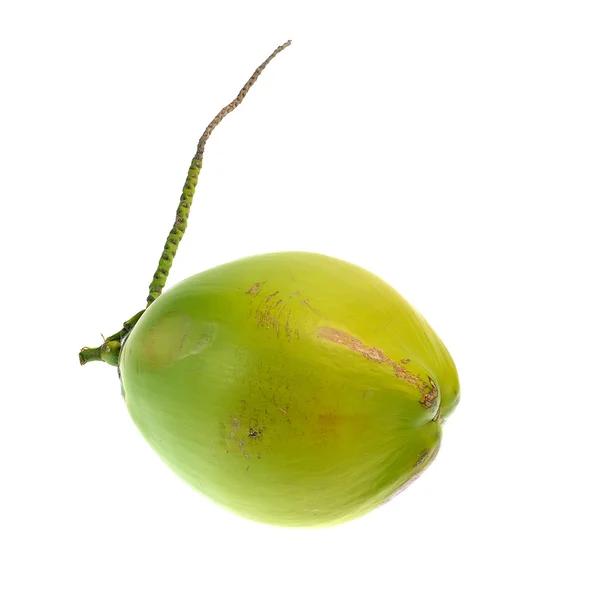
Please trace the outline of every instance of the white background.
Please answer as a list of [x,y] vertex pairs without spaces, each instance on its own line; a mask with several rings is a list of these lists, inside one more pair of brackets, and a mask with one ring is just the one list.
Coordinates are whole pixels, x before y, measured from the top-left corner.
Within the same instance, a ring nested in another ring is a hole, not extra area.
[[[4,2],[0,11],[0,200],[2,241],[0,597],[10,599],[224,599],[447,598],[600,598],[597,574],[600,532],[598,512],[599,314],[600,15],[597,2],[566,1],[440,2],[65,2]],[[388,280],[425,315],[453,353],[462,380],[462,403],[445,427],[442,452],[423,477],[393,502],[352,524],[320,531],[280,530],[247,522],[218,509],[178,481],[146,445],[126,413],[115,370],[99,363],[80,368],[76,355],[82,345],[96,345],[144,305],[148,285],[172,220],[187,168],[205,124],[234,96],[260,61],[289,37],[294,43],[270,65],[242,105],[210,138],[190,224],[170,277],[171,284],[214,265],[249,254],[290,249],[319,251],[358,263]]]

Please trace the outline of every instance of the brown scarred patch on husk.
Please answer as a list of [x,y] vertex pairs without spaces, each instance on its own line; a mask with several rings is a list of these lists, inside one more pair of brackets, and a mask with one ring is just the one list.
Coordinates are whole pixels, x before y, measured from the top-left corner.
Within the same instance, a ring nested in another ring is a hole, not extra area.
[[425,393],[422,397],[420,401],[422,405],[426,408],[432,408],[435,404],[435,402],[438,396],[438,392],[437,387],[431,378],[429,378],[430,391]]
[[246,291],[246,295],[250,295],[255,296],[258,292],[260,290],[261,284],[260,282],[256,282],[249,290]]
[[256,318],[260,327],[275,328],[278,338],[280,333],[280,323],[279,318],[270,311],[267,306],[264,310],[256,309],[255,314]]
[[371,361],[378,363],[386,364],[392,367],[397,377],[404,380],[411,386],[420,391],[422,395],[420,402],[427,409],[433,407],[438,396],[438,392],[437,387],[430,377],[426,383],[420,376],[409,371],[402,365],[388,357],[380,348],[366,346],[357,338],[343,331],[329,327],[320,327],[317,334],[319,337],[344,346],[351,350],[360,354]]

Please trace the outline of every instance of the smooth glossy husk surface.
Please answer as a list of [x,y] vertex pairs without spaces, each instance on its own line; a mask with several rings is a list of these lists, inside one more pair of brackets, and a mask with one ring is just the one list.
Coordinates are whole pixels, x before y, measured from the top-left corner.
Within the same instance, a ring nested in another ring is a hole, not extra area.
[[123,394],[130,414],[144,437],[169,467],[190,485],[229,510],[250,519],[283,526],[322,526],[340,523],[359,516],[381,504],[416,477],[433,460],[440,443],[441,425],[459,400],[459,383],[454,363],[444,345],[422,317],[397,292],[378,277],[354,265],[318,254],[286,252],[251,257],[223,265],[186,279],[159,297],[145,312],[125,343],[120,361]]

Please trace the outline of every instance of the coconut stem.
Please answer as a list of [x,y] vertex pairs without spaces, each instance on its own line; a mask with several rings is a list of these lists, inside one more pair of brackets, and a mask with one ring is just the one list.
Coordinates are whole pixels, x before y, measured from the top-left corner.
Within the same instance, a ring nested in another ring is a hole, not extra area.
[[179,244],[186,230],[192,202],[202,164],[205,146],[208,139],[216,127],[225,117],[239,106],[264,69],[274,57],[291,44],[291,40],[275,49],[271,54],[254,72],[233,101],[223,108],[219,112],[207,126],[198,143],[197,151],[190,165],[173,226],[168,236],[156,270],[149,288],[149,295],[147,299],[147,307],[160,296],[164,287]]
[[[207,127],[199,140],[196,153],[190,165],[179,203],[174,224],[168,236],[156,270],[149,288],[146,308],[159,297],[166,283],[174,257],[186,229],[194,194],[202,164],[205,144],[217,125],[230,113],[239,106],[264,69],[274,57],[291,44],[290,40],[273,50],[269,57],[257,68],[233,101],[223,108],[213,119]],[[82,365],[94,361],[102,361],[117,366],[119,354],[126,337],[133,328],[145,310],[145,308],[123,324],[123,329],[106,339],[103,345],[97,348],[84,347],[79,354],[79,360]]]
[[83,347],[80,352],[79,355],[80,364],[83,365],[87,364],[89,362],[98,361],[102,361],[101,354],[101,347],[93,348]]

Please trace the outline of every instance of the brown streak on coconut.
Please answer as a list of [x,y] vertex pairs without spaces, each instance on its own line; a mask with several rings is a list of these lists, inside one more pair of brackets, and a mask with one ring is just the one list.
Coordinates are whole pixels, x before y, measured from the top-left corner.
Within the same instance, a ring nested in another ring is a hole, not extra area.
[[376,363],[386,364],[392,367],[397,377],[405,381],[411,386],[418,390],[423,394],[419,402],[426,408],[430,408],[434,405],[438,395],[437,387],[430,377],[427,383],[419,376],[409,371],[403,366],[390,358],[379,348],[367,346],[357,338],[343,331],[329,327],[319,327],[317,334],[319,337],[344,346],[353,351]]
[[245,292],[247,296],[248,295],[252,295],[254,297],[257,295],[260,289],[262,283],[256,282],[249,290]]

